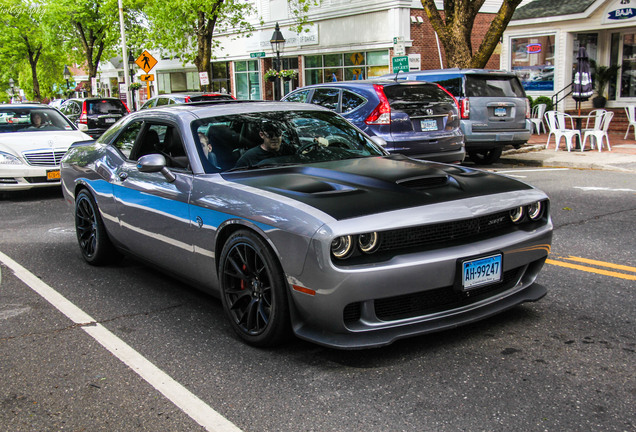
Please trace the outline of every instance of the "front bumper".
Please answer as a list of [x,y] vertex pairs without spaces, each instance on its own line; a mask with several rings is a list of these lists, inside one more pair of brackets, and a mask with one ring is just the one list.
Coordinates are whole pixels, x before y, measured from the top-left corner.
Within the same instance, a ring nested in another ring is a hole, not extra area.
[[[547,224],[531,232],[521,231],[474,243],[399,256],[385,263],[347,268],[336,267],[322,259],[320,253],[306,262],[304,274],[290,281],[293,304],[292,324],[297,336],[325,346],[343,349],[358,349],[387,345],[398,339],[449,329],[488,317],[525,302],[539,300],[547,293],[544,287],[533,284],[548,255],[552,236],[552,223]],[[491,255],[496,252],[503,254],[503,281],[468,293],[457,289],[458,261],[467,257]],[[309,295],[293,288],[298,285],[315,290],[315,295]],[[315,251],[321,248],[317,241],[311,248]]]
[[53,179],[49,179],[47,173],[56,171],[59,173],[59,166],[39,166],[37,167],[25,165],[5,165],[0,167],[0,191],[14,191],[27,190],[35,188],[60,186],[60,177]]

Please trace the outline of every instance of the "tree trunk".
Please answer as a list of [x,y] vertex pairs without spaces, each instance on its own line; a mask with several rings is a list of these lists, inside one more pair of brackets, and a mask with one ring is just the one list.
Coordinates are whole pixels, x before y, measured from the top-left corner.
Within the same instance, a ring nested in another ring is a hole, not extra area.
[[486,34],[477,52],[473,54],[472,50],[471,37],[474,21],[485,0],[445,0],[444,5],[444,18],[440,13],[435,5],[434,0],[421,0],[422,5],[433,28],[437,33],[446,55],[447,67],[472,68],[484,68],[499,41],[516,8],[522,0],[504,0],[498,12],[494,17]]
[[30,65],[32,75],[33,85],[33,93],[35,101],[40,102],[41,100],[41,96],[39,83],[37,69],[37,63],[38,63],[42,48],[42,44],[37,48],[32,48],[27,36],[22,36],[26,44],[28,56],[28,60]]

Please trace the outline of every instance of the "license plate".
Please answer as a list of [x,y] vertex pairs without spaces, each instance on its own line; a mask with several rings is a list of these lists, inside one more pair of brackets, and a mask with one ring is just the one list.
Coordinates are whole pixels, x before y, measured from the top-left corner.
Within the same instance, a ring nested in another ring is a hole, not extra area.
[[60,178],[60,170],[48,170],[46,174],[47,174],[47,181],[52,181],[61,179]]
[[497,116],[502,117],[507,115],[507,111],[506,108],[495,108],[494,112],[495,116]]
[[116,119],[112,118],[107,118],[103,120],[105,121],[103,122],[108,123],[115,123]]
[[502,254],[462,262],[462,285],[464,289],[470,289],[474,287],[500,281],[502,272]]
[[420,121],[421,125],[421,130],[424,131],[436,131],[437,129],[437,121],[435,120],[422,120]]

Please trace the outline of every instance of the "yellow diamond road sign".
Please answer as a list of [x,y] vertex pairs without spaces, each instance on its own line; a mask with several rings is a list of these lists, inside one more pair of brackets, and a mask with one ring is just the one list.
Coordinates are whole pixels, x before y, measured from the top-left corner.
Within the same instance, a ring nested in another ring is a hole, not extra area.
[[147,73],[157,64],[157,60],[145,49],[142,54],[136,59],[135,63],[142,69]]

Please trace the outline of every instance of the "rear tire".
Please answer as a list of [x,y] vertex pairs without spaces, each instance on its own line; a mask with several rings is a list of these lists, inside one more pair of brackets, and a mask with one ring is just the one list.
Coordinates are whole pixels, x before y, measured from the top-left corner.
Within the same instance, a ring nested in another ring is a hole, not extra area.
[[501,146],[493,148],[489,149],[469,150],[467,152],[471,160],[476,164],[485,165],[489,165],[499,160],[501,156],[503,148]]
[[75,221],[76,233],[81,252],[83,257],[86,262],[92,265],[101,265],[109,263],[120,258],[120,254],[115,248],[111,242],[99,212],[97,204],[91,194],[86,190],[82,190],[77,194],[75,202]]
[[281,267],[273,253],[264,240],[251,231],[241,230],[233,234],[225,244],[221,254],[219,272],[222,304],[226,314],[235,332],[248,344],[259,347],[267,347],[279,344],[288,338],[290,331],[289,307],[287,301],[287,284]]

